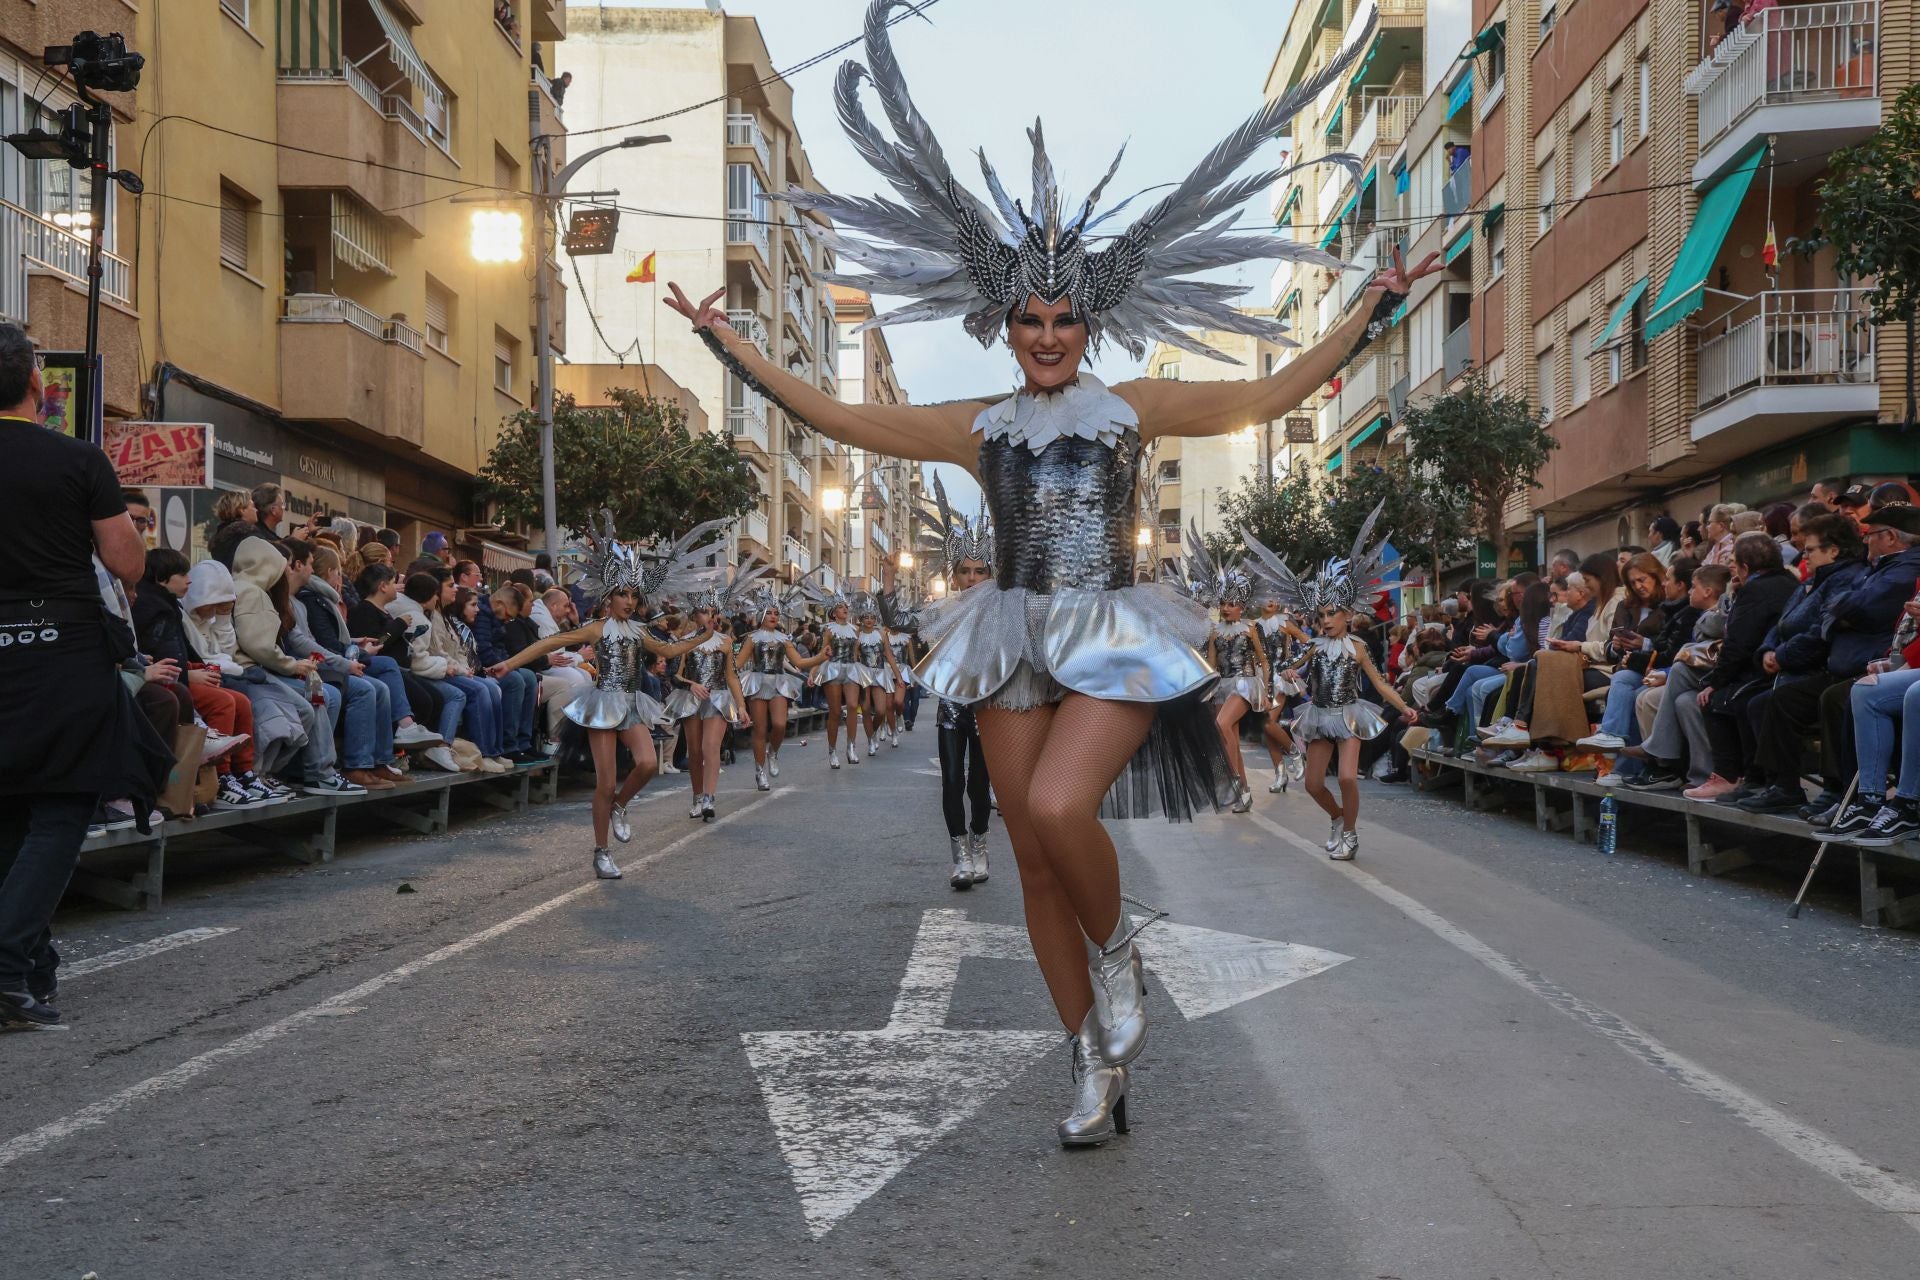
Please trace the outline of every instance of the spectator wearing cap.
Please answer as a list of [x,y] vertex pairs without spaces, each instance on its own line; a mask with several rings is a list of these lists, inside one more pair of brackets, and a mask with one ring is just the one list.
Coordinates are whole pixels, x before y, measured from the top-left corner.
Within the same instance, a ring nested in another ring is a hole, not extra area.
[[[1886,657],[1871,663],[1867,674],[1852,684],[1848,699],[1858,782],[1854,803],[1816,819],[1817,834],[1873,845],[1894,843],[1913,834],[1920,787],[1920,691],[1920,626],[1920,594],[1906,601]],[[1920,534],[1920,511],[1910,517],[1911,504],[1890,504],[1868,519],[1886,519],[1891,526],[1914,526],[1908,533]],[[1893,795],[1885,795],[1889,770],[1893,766],[1896,725],[1900,736],[1897,787]]]
[[[1854,484],[1843,490],[1834,500],[1834,507],[1859,524],[1871,505],[1872,488],[1864,484]],[[1869,547],[1870,556],[1873,550]]]
[[1869,508],[1875,510],[1894,503],[1912,504],[1914,497],[1912,489],[1905,483],[1898,481],[1886,481],[1873,486],[1869,495]]

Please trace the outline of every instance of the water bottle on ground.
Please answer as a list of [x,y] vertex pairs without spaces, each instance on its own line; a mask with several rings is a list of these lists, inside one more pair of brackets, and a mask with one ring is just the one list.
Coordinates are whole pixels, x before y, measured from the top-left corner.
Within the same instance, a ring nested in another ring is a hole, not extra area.
[[1599,808],[1599,825],[1597,843],[1599,850],[1603,855],[1611,856],[1615,853],[1617,837],[1617,803],[1614,797],[1606,796],[1601,800]]

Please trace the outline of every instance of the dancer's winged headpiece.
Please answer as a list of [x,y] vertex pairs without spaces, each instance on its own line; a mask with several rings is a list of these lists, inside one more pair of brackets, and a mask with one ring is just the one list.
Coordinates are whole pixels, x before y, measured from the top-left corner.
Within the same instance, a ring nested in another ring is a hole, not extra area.
[[1384,501],[1375,507],[1359,530],[1349,556],[1329,558],[1315,576],[1304,579],[1293,573],[1285,562],[1243,527],[1239,534],[1253,557],[1249,567],[1264,587],[1287,608],[1297,610],[1311,618],[1325,607],[1353,611],[1363,596],[1371,596],[1383,570],[1388,537],[1370,545],[1374,529],[1384,507]]
[[824,615],[830,616],[833,611],[842,606],[852,607],[865,600],[864,593],[849,594],[824,585],[824,575],[830,570],[823,562],[797,581],[787,599],[791,601],[795,593],[807,603],[820,609]]
[[983,497],[978,515],[971,520],[953,510],[937,471],[934,476],[934,492],[942,529],[942,550],[945,575],[950,581],[962,561],[973,560],[992,566],[994,562],[994,537]]
[[689,608],[713,608],[726,615],[740,610],[757,614],[773,603],[771,593],[764,580],[768,572],[768,565],[756,563],[719,572],[721,577],[710,586],[693,594],[688,600]]
[[722,536],[730,522],[723,519],[704,522],[673,541],[662,553],[643,559],[633,548],[618,539],[610,510],[600,510],[598,528],[590,518],[582,536],[568,547],[568,554],[582,563],[582,588],[590,598],[600,599],[617,590],[633,591],[648,599],[709,586],[725,573],[724,567],[713,567],[703,563],[724,546]]
[[[1289,173],[1312,164],[1339,163],[1359,178],[1360,163],[1352,154],[1334,153],[1291,167],[1234,177],[1264,143],[1284,133],[1300,110],[1340,77],[1372,40],[1374,21],[1317,75],[1259,109],[1209,152],[1195,169],[1117,235],[1093,234],[1143,192],[1096,216],[1096,204],[1120,165],[1120,155],[1077,208],[1059,189],[1038,120],[1028,133],[1033,147],[1031,205],[1010,198],[984,154],[979,158],[992,205],[959,184],[930,126],[912,100],[887,32],[893,10],[916,8],[909,0],[872,0],[864,22],[867,63],[843,62],[834,94],[842,125],[863,157],[885,177],[899,199],[834,195],[792,188],[777,198],[824,215],[860,236],[817,230],[824,243],[866,271],[861,274],[822,273],[822,279],[914,301],[867,321],[863,328],[959,316],[984,347],[1002,335],[1008,312],[1034,294],[1050,304],[1066,299],[1087,322],[1093,343],[1109,337],[1139,359],[1154,340],[1229,363],[1240,363],[1193,337],[1189,329],[1224,330],[1295,346],[1278,320],[1233,309],[1245,286],[1189,278],[1195,273],[1256,259],[1287,259],[1339,269],[1340,259],[1286,236],[1234,231],[1239,206]],[[859,100],[862,81],[871,81],[894,136],[889,139],[867,116]]]
[[1255,583],[1254,576],[1241,558],[1218,562],[1206,546],[1195,523],[1190,521],[1185,540],[1185,550],[1171,583],[1207,608],[1226,603],[1245,605],[1251,601]]

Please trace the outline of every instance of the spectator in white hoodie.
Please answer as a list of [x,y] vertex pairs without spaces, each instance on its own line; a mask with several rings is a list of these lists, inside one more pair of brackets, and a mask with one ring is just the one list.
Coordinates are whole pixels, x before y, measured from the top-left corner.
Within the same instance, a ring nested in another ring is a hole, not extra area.
[[244,695],[252,706],[256,780],[261,789],[276,799],[290,798],[292,791],[271,776],[292,761],[306,744],[310,703],[280,682],[246,679],[247,669],[236,660],[238,645],[231,617],[236,596],[232,574],[220,561],[209,559],[193,565],[189,573],[189,587],[183,602],[186,623],[195,647],[223,675],[224,687]]

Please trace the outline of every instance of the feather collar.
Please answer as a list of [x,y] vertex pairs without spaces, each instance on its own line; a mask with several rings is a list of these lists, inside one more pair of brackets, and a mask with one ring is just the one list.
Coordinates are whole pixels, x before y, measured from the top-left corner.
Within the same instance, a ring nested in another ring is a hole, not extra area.
[[1331,656],[1357,660],[1360,649],[1358,642],[1350,635],[1337,638],[1316,635],[1311,642],[1318,652]]
[[1035,394],[1022,390],[982,411],[975,420],[974,431],[984,433],[987,439],[1003,439],[1026,446],[1036,454],[1061,437],[1073,437],[1101,443],[1110,448],[1117,447],[1123,435],[1138,429],[1139,417],[1132,407],[1092,374],[1082,372],[1074,382],[1054,393]]

